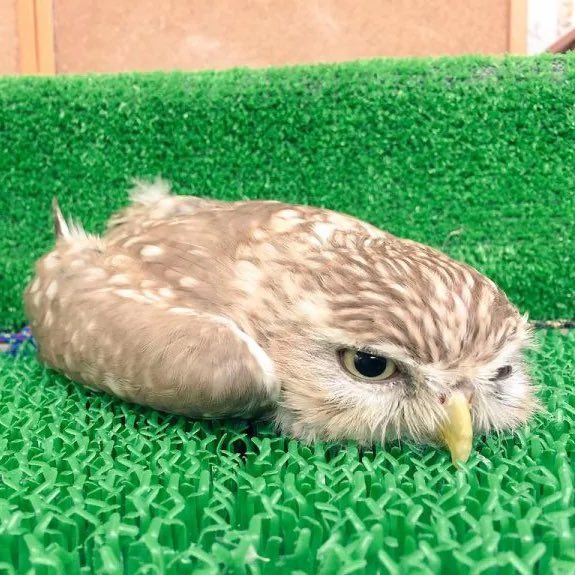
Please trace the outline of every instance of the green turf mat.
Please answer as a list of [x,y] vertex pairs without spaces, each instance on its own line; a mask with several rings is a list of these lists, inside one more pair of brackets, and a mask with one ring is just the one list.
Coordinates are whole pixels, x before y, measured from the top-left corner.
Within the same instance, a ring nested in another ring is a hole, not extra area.
[[359,452],[354,444],[316,444],[312,448],[276,435],[264,425],[249,430],[243,423],[205,424],[132,406],[86,390],[42,369],[34,359],[0,358],[0,573],[51,574],[206,574],[379,573],[419,575],[437,573],[506,575],[517,574],[572,575],[575,571],[575,503],[573,495],[575,451],[575,331],[568,334],[539,332],[542,348],[535,355],[535,373],[542,386],[540,395],[548,411],[515,435],[478,437],[470,462],[457,472],[444,452],[404,445]]
[[[325,206],[357,215],[397,234],[437,246],[479,268],[496,280],[519,306],[537,318],[575,317],[575,56],[532,58],[475,58],[410,61],[379,61],[292,69],[215,73],[0,79],[0,328],[23,323],[20,293],[37,257],[52,245],[49,201],[57,194],[64,211],[97,232],[109,214],[125,203],[130,178],[163,176],[173,181],[176,191],[225,198],[270,198]],[[305,445],[274,434],[268,427],[237,422],[201,423],[136,407],[85,390],[41,368],[34,359],[0,357],[0,573],[40,575],[97,574],[376,574],[573,575],[575,571],[575,333],[539,332],[543,349],[533,356],[546,412],[517,434],[478,438],[473,456],[462,471],[453,470],[446,453],[404,444],[360,452],[354,443]]]
[[277,70],[28,79],[0,78],[0,215],[3,229],[0,238],[0,328],[20,324],[23,317],[20,294],[35,259],[52,244],[49,202],[57,194],[65,213],[79,218],[91,231],[100,229],[105,218],[125,201],[125,190],[131,177],[151,177],[161,174],[173,181],[177,191],[226,198],[270,198],[321,205],[352,213],[398,234],[437,246],[485,271],[507,291],[514,302],[537,318],[575,317],[575,144],[575,57],[542,57],[531,59],[445,59],[426,61],[381,61]]

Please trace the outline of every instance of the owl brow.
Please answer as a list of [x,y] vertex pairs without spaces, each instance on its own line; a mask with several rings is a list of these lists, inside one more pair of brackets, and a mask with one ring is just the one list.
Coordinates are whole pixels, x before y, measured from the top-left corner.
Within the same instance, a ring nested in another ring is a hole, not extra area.
[[399,362],[407,365],[411,365],[414,363],[411,357],[405,354],[405,352],[399,348],[395,346],[384,347],[372,344],[361,344],[353,347],[358,351],[379,357],[383,357],[393,359]]

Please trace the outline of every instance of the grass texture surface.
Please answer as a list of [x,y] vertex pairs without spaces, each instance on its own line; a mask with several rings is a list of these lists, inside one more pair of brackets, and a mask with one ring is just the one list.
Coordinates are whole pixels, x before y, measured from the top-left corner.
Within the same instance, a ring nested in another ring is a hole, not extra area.
[[[21,293],[36,258],[53,245],[50,200],[56,194],[66,215],[79,219],[89,231],[100,231],[106,218],[124,203],[131,178],[165,176],[177,191],[228,199],[265,198],[320,205],[351,213],[397,234],[430,244],[474,265],[498,282],[521,309],[540,319],[575,317],[575,57],[541,57],[533,59],[473,59],[358,63],[280,70],[43,79],[0,79],[0,328],[23,325]],[[446,452],[402,444],[361,451],[352,443],[305,445],[273,433],[268,427],[240,422],[202,423],[137,407],[86,390],[42,368],[35,359],[0,357],[0,573],[33,575],[312,574],[572,575],[575,571],[575,333],[539,332],[542,348],[532,356],[546,411],[517,433],[478,437],[470,462],[455,471]]]
[[241,423],[201,423],[129,405],[89,391],[41,368],[34,359],[0,359],[0,572],[29,574],[222,574],[399,574],[572,575],[575,571],[574,469],[575,451],[575,331],[568,335],[540,332],[541,350],[535,355],[535,375],[542,385],[541,397],[548,410],[515,435],[478,437],[469,463],[456,472],[445,452],[405,445],[361,451],[353,444],[317,444],[312,447],[278,436],[264,426],[251,430]]
[[431,244],[479,268],[502,286],[521,309],[540,319],[575,317],[575,57],[542,57],[534,59],[475,59],[423,61],[382,61],[302,68],[193,74],[168,74],[30,79],[0,78],[0,214],[4,228],[0,238],[0,328],[22,323],[21,291],[31,273],[33,261],[53,244],[49,201],[57,195],[66,215],[79,219],[91,231],[100,230],[105,219],[124,203],[131,178],[165,176],[179,192],[230,199],[265,198],[320,205],[351,213],[399,235]]

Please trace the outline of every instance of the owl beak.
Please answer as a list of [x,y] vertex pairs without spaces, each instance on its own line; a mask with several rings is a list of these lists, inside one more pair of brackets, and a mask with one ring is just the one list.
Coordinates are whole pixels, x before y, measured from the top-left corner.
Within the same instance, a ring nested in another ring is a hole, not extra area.
[[470,456],[473,436],[471,415],[469,399],[465,392],[461,390],[456,390],[447,398],[444,404],[447,418],[440,428],[439,432],[441,438],[449,449],[454,464],[459,461],[466,462]]

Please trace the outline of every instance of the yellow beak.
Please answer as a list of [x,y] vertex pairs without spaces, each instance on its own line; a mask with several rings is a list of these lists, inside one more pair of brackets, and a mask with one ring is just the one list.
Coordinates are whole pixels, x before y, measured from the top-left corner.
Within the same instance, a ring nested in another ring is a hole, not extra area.
[[459,461],[466,462],[470,456],[473,436],[472,427],[471,415],[469,402],[464,393],[460,391],[456,391],[448,397],[445,406],[447,418],[440,429],[440,436],[450,451],[453,463]]

